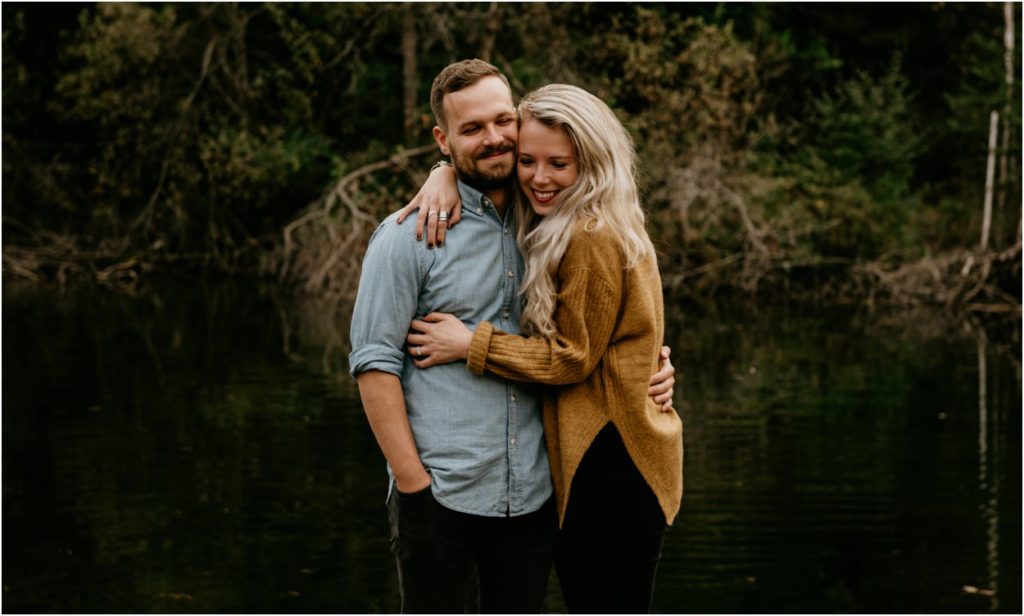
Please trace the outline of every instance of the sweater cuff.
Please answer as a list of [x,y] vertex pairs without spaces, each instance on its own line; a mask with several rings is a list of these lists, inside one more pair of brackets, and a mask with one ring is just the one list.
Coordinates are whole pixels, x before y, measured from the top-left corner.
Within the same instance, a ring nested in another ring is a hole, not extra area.
[[487,354],[494,329],[494,325],[487,321],[483,321],[477,327],[474,332],[467,356],[467,368],[473,373],[477,375],[482,375],[484,371]]

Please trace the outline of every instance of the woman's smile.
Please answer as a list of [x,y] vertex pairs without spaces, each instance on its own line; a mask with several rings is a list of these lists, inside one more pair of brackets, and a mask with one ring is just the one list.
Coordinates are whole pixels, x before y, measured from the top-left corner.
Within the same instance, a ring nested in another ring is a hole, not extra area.
[[531,189],[534,198],[537,202],[542,203],[546,203],[552,200],[560,191],[549,191],[545,192],[539,191],[535,189]]

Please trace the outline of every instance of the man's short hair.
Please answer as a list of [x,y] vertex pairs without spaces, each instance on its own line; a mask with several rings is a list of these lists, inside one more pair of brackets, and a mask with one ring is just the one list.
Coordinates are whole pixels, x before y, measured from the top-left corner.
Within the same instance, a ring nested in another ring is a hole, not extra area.
[[443,107],[443,99],[446,94],[458,91],[475,83],[484,77],[493,76],[499,77],[511,91],[508,80],[494,65],[479,59],[472,59],[457,62],[449,65],[438,74],[432,85],[430,101],[433,114],[438,125],[442,130],[447,131],[447,123]]

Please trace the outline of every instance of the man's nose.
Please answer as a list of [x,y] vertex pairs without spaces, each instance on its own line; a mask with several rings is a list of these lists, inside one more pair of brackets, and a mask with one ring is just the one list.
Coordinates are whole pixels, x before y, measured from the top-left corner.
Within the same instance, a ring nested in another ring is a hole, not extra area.
[[499,143],[502,141],[501,135],[497,129],[494,125],[487,125],[484,129],[484,140],[485,144],[489,145]]

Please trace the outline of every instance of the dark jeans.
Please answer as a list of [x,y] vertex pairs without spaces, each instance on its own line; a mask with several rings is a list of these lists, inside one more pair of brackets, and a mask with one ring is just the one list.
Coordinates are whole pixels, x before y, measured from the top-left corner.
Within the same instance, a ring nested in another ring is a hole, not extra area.
[[429,488],[407,495],[394,490],[389,501],[389,516],[391,524],[391,545],[397,561],[403,613],[464,613],[466,609],[466,590],[472,564],[476,564],[480,593],[480,612],[485,613],[539,613],[545,596],[553,555],[554,533],[557,527],[553,503],[550,499],[539,511],[522,516],[494,518],[456,512],[439,505]]
[[567,607],[571,613],[646,613],[650,612],[656,570],[666,527],[665,518],[656,497],[633,463],[617,431],[611,423],[607,425],[587,451],[574,477],[565,519],[557,536],[555,565]]

